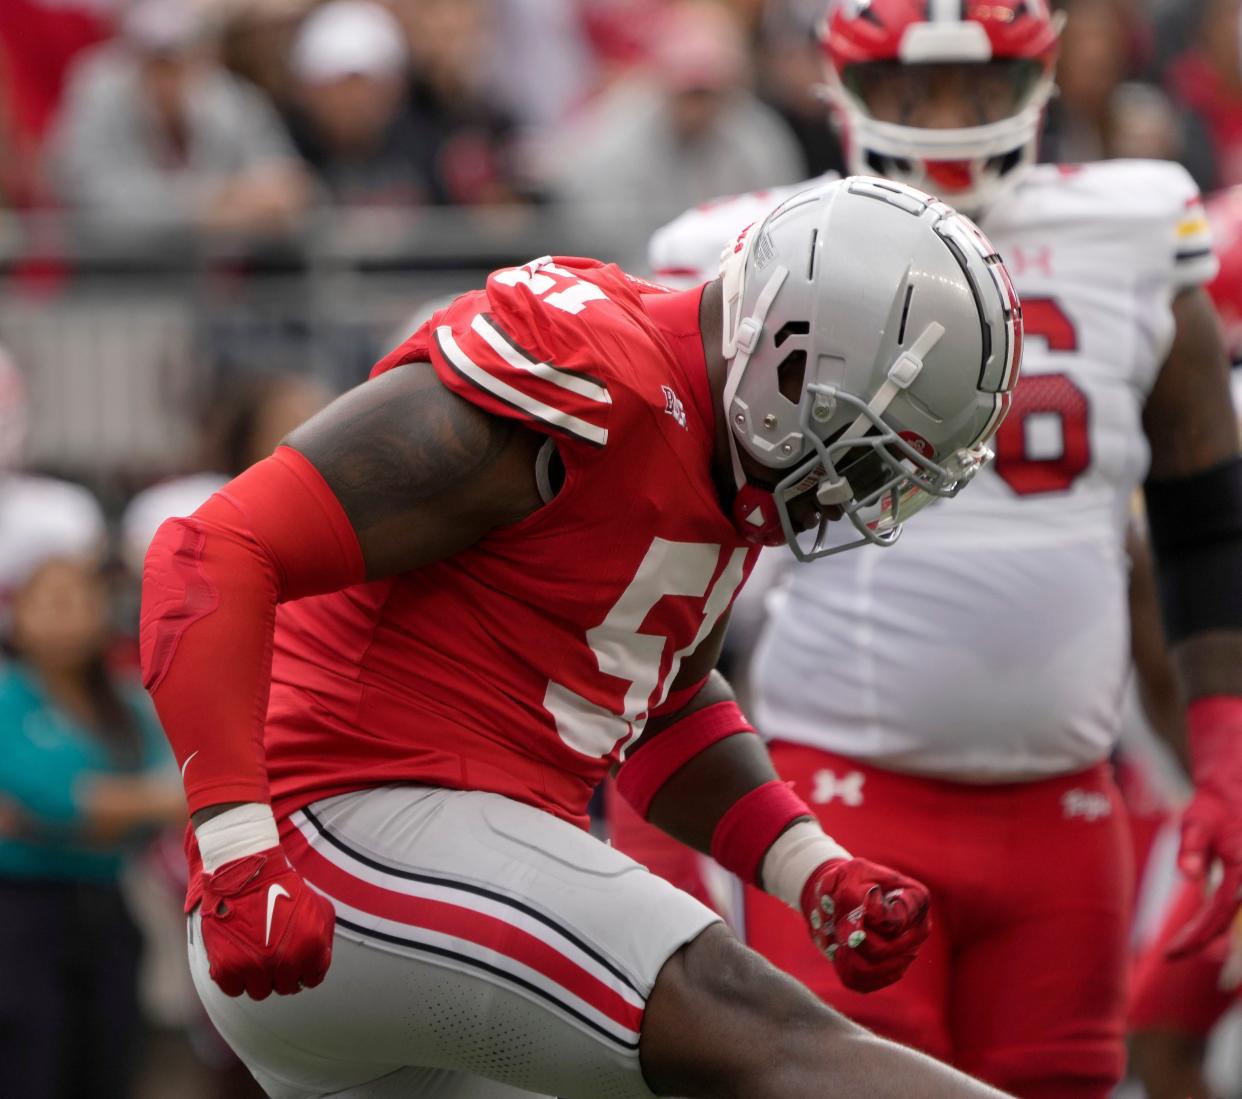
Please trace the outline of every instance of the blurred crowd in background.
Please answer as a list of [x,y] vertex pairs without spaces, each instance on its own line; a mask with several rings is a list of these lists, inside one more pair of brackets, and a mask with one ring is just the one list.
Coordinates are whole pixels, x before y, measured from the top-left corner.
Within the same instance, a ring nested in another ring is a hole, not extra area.
[[[475,284],[488,268],[549,252],[600,255],[642,272],[647,235],[681,210],[719,195],[791,182],[843,166],[840,146],[817,87],[822,78],[813,32],[823,0],[0,0],[0,632],[7,658],[0,667],[0,1027],[25,1020],[15,1040],[61,1042],[72,1065],[59,1093],[68,1096],[244,1096],[257,1093],[202,1018],[183,967],[179,782],[134,676],[137,587],[145,545],[165,516],[187,512],[365,370],[443,296]],[[1242,0],[1068,0],[1057,96],[1048,111],[1044,158],[1062,161],[1151,156],[1183,162],[1206,193],[1242,182]],[[5,728],[34,722],[47,752],[22,761]],[[46,895],[16,901],[5,880],[46,879]]]
[[[608,219],[621,207],[649,230],[686,206],[718,194],[788,182],[840,165],[840,151],[817,96],[818,57],[810,34],[823,0],[160,0],[3,0],[0,23],[0,203],[14,209],[64,211],[76,236],[127,248],[189,246],[195,238],[224,236],[270,246],[307,228],[316,212],[378,207],[405,212],[433,207],[554,205]],[[1050,113],[1046,153],[1063,161],[1139,155],[1182,160],[1205,191],[1242,181],[1242,106],[1237,5],[1230,0],[1070,0],[1073,17],[1063,41],[1059,96]]]
[[[478,271],[545,253],[601,255],[641,271],[650,232],[686,208],[720,195],[792,182],[843,166],[841,148],[820,93],[821,61],[813,33],[827,0],[0,0],[0,279],[0,337],[27,372],[36,427],[31,458],[121,496],[190,460],[193,420],[221,379],[255,370],[310,371],[335,389],[353,384],[406,329],[419,304],[473,284]],[[1206,193],[1242,181],[1242,64],[1239,57],[1239,5],[1233,0],[1069,0],[1056,97],[1048,111],[1044,155],[1065,162],[1144,155],[1183,161]]]

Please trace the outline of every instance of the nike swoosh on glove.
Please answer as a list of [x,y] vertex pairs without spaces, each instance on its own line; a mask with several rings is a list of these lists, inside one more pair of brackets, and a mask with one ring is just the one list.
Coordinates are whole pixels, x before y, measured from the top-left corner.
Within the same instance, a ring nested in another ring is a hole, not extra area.
[[203,875],[201,913],[202,940],[210,965],[210,976],[226,995],[237,997],[244,992],[257,1001],[265,998],[273,991],[284,996],[317,985],[324,979],[331,960],[335,913],[329,900],[312,890],[290,865],[279,846],[223,864],[215,873]]
[[814,943],[833,963],[840,980],[847,988],[866,993],[892,984],[904,973],[931,930],[928,890],[922,884],[891,869],[861,858],[828,860],[811,874],[802,891],[801,907],[809,925]]
[[1199,950],[1227,931],[1242,902],[1242,699],[1225,695],[1198,699],[1188,708],[1187,717],[1195,793],[1182,818],[1178,867],[1189,879],[1204,881],[1206,887],[1215,867],[1220,879],[1205,906],[1181,930],[1165,952],[1171,958],[1183,958]]

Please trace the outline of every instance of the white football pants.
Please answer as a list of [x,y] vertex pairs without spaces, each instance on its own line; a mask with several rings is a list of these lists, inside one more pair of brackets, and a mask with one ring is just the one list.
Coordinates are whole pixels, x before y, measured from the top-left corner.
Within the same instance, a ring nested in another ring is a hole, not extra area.
[[263,1001],[226,997],[210,979],[196,911],[189,920],[189,952],[194,983],[214,1024],[273,1099],[431,1097],[435,1099],[510,1099],[529,1094],[576,1099],[651,1099],[639,1066],[638,1045],[646,1000],[666,959],[719,918],[707,908],[577,827],[527,805],[491,793],[396,785],[324,799],[292,814],[281,841],[291,861],[310,884],[333,901],[337,919],[332,965],[322,985],[288,997],[273,995]]

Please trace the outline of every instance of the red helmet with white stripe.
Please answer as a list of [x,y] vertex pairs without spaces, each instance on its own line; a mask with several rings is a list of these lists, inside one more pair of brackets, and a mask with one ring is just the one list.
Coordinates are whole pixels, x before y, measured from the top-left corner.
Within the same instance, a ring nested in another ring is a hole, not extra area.
[[844,122],[851,172],[877,174],[928,190],[966,212],[978,214],[1034,160],[1043,111],[1053,89],[1053,76],[1062,17],[1049,11],[1047,0],[833,0],[821,25],[821,42],[829,63],[829,92]]

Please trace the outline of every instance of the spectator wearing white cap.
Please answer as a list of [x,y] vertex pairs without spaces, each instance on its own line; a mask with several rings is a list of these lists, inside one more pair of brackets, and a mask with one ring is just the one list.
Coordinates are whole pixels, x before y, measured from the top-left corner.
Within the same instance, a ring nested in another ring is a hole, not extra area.
[[79,1096],[121,1099],[130,1095],[140,1021],[136,987],[140,940],[117,883],[125,858],[157,829],[185,818],[176,770],[141,686],[118,680],[104,660],[109,637],[107,592],[99,567],[105,525],[99,509],[85,489],[53,481],[9,475],[0,480],[0,573],[11,591],[4,639],[10,662],[0,669],[0,799],[4,809],[0,841],[0,1061],[4,1093],[39,1099]]
[[293,43],[291,63],[294,92],[291,132],[303,157],[314,170],[329,200],[338,205],[417,205],[429,200],[429,188],[417,169],[417,128],[407,106],[409,59],[402,28],[388,8],[371,0],[330,0],[305,18]]
[[313,167],[331,200],[342,206],[386,206],[502,204],[525,198],[516,182],[510,145],[513,125],[506,115],[488,102],[470,68],[483,63],[485,22],[481,0],[423,0],[395,5],[400,19],[386,6],[370,0],[331,0],[306,17],[291,50],[296,103],[290,127],[303,158]]
[[95,239],[121,243],[167,242],[171,236],[206,233],[268,238],[295,226],[309,198],[306,177],[275,110],[262,94],[223,69],[216,60],[211,26],[194,0],[139,0],[127,10],[118,40],[84,56],[72,71],[59,125],[50,145],[53,179],[62,201],[75,212],[79,225]]

